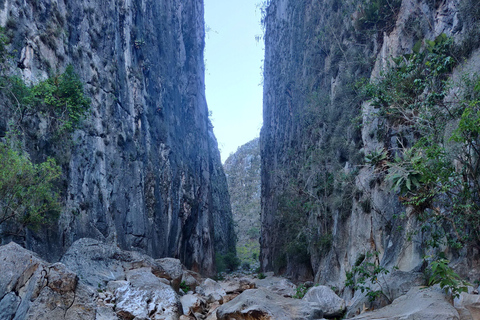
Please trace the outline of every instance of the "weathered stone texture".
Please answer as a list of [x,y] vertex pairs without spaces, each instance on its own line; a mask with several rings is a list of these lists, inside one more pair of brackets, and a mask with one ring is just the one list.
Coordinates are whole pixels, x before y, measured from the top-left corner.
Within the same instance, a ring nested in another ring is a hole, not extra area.
[[[179,258],[188,268],[207,273],[214,273],[214,251],[226,252],[234,250],[234,237],[228,193],[216,141],[209,122],[204,90],[204,34],[203,1],[152,0],[80,1],[43,0],[34,2],[4,1],[0,2],[0,22],[12,36],[11,51],[18,50],[15,59],[25,80],[35,82],[64,69],[71,63],[85,84],[86,94],[92,98],[92,110],[83,127],[74,133],[72,149],[64,157],[65,189],[63,193],[66,207],[57,226],[27,237],[26,246],[51,260],[58,259],[75,240],[86,237],[117,243],[121,248],[141,251],[157,258],[169,256]],[[33,128],[37,137],[26,142],[33,159],[41,159],[55,151],[56,147],[40,129]]]
[[[421,267],[424,250],[421,244],[421,234],[414,232],[420,228],[413,214],[399,203],[398,196],[372,168],[364,165],[363,157],[380,146],[390,150],[398,148],[401,139],[414,140],[399,128],[385,126],[373,107],[360,101],[353,85],[362,78],[376,78],[387,64],[390,57],[412,52],[413,45],[420,39],[433,39],[442,33],[454,38],[455,43],[465,45],[466,39],[472,40],[464,65],[476,65],[476,37],[467,38],[473,23],[467,19],[465,8],[479,8],[478,3],[467,0],[427,1],[402,0],[397,8],[393,8],[395,15],[381,26],[380,31],[373,31],[359,21],[359,1],[314,1],[272,0],[265,15],[264,119],[260,142],[262,161],[262,214],[261,265],[265,271],[273,270],[301,279],[310,279],[342,288],[346,274],[364,252],[379,252],[379,264],[388,268],[395,266],[406,272]],[[476,253],[469,253],[469,263],[478,258]],[[406,212],[405,219],[396,219],[400,214]],[[409,235],[413,235],[413,241],[408,241]],[[468,274],[473,268],[466,268]]]

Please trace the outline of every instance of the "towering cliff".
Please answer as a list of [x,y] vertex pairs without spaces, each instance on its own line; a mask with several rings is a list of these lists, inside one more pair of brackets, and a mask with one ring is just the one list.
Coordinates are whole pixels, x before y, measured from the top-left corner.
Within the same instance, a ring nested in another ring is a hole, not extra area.
[[[74,132],[71,147],[60,149],[42,125],[46,121],[37,115],[31,117],[25,143],[34,160],[40,160],[61,150],[63,174],[62,201],[65,207],[57,225],[36,233],[27,231],[26,246],[53,260],[59,257],[77,238],[88,237],[109,241],[129,250],[136,250],[158,257],[177,257],[188,267],[202,272],[214,273],[214,251],[224,252],[236,250],[227,187],[216,142],[209,119],[204,90],[204,26],[202,1],[161,0],[69,1],[58,0],[20,1],[0,1],[0,22],[9,38],[8,51],[14,54],[14,66],[10,68],[28,83],[35,83],[64,70],[71,63],[84,83],[86,92],[92,101],[90,113],[80,129]],[[10,117],[9,110],[4,103],[1,117]]]
[[[480,5],[477,1],[463,0],[431,1],[424,0],[364,1],[315,1],[271,0],[264,16],[266,53],[264,71],[264,123],[261,134],[262,178],[262,216],[261,261],[263,270],[273,270],[301,279],[310,279],[342,287],[348,272],[372,254],[380,265],[389,268],[396,266],[405,271],[421,268],[423,256],[429,253],[425,238],[434,233],[418,220],[418,212],[443,214],[437,199],[425,197],[420,203],[411,203],[415,187],[410,179],[401,189],[402,180],[394,176],[395,163],[406,162],[408,151],[422,135],[413,125],[418,119],[410,115],[424,116],[423,109],[417,112],[410,109],[392,109],[399,88],[410,80],[389,87],[381,94],[364,94],[369,82],[378,85],[396,63],[396,75],[403,71],[406,79],[415,79],[404,66],[412,66],[414,60],[423,71],[404,98],[410,94],[419,107],[431,92],[426,85],[415,91],[430,75],[437,85],[445,80],[458,78],[462,70],[473,73],[478,69],[478,20],[480,16]],[[462,254],[469,256],[468,263],[471,267],[478,259],[477,250],[464,248],[463,252],[444,250],[452,260]],[[444,121],[450,125],[450,134],[460,119],[458,115],[445,120],[443,111],[436,114],[431,123]],[[444,100],[453,95],[439,92],[429,107],[450,105]],[[439,143],[439,149],[445,150],[449,140],[444,126],[435,137],[445,137],[445,143]],[[429,53],[446,59],[443,67],[429,58]],[[439,52],[445,48],[449,38],[453,44],[443,56]],[[434,63],[438,65],[437,74],[429,69]],[[475,268],[461,270],[475,274]],[[407,114],[395,114],[395,112],[408,110]],[[426,183],[427,177],[422,175],[421,180]],[[392,188],[392,180],[398,188]]]

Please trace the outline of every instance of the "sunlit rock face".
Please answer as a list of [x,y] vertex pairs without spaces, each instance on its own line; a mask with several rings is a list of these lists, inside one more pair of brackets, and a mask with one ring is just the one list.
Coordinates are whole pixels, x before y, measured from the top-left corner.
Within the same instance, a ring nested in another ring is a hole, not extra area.
[[[85,91],[92,100],[91,111],[82,128],[74,133],[70,153],[65,155],[63,166],[65,176],[62,197],[66,207],[57,225],[37,233],[28,232],[25,245],[54,261],[77,239],[87,237],[110,241],[125,249],[142,251],[155,257],[178,257],[188,268],[207,273],[214,273],[214,253],[232,251],[235,247],[228,192],[215,137],[209,120],[204,88],[204,34],[203,1],[151,0],[85,1],[41,0],[37,1],[0,1],[0,23],[11,37],[11,49],[20,74],[27,82],[35,82],[62,71],[71,63],[85,85]],[[56,146],[38,129],[32,128],[37,135],[26,142],[34,159],[40,159],[53,152]],[[2,116],[8,116],[8,110],[2,105]]]
[[[416,137],[400,126],[388,126],[376,108],[361,100],[357,84],[381,76],[383,68],[392,63],[390,57],[411,53],[416,42],[425,39],[432,40],[443,33],[450,37],[462,48],[467,65],[474,66],[478,64],[478,36],[471,37],[476,27],[473,16],[479,12],[478,2],[467,0],[429,1],[417,0],[389,1],[390,8],[376,16],[361,9],[365,2],[332,0],[322,1],[271,0],[265,12],[264,119],[260,140],[262,163],[262,202],[261,264],[264,271],[273,270],[301,280],[313,279],[339,287],[344,286],[346,272],[351,270],[359,257],[367,252],[379,253],[377,262],[388,268],[397,266],[405,272],[420,267],[425,253],[417,219],[399,202],[398,195],[372,166],[365,165],[365,156],[378,148],[398,150],[402,143],[411,144]],[[473,254],[466,254],[472,258],[469,263],[479,258]],[[466,271],[476,270],[467,266]]]
[[244,267],[257,268],[259,252],[260,222],[260,196],[261,192],[260,169],[260,156],[259,139],[257,138],[238,148],[236,152],[230,155],[225,162],[223,166],[227,179],[229,190],[236,236],[237,236],[237,254]]

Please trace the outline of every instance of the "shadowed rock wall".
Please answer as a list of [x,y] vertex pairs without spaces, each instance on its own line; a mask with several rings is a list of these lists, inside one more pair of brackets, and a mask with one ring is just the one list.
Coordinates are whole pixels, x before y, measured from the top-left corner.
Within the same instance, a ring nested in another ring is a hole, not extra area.
[[[176,256],[188,267],[201,272],[214,273],[214,251],[234,251],[235,245],[227,187],[216,142],[209,119],[204,90],[204,34],[203,1],[148,0],[85,1],[42,0],[38,1],[1,1],[0,21],[11,39],[10,51],[17,50],[14,59],[24,80],[35,82],[57,72],[63,72],[67,64],[73,64],[92,100],[91,112],[82,129],[75,131],[70,153],[65,155],[63,196],[66,207],[57,226],[36,233],[28,232],[26,246],[51,259],[57,259],[77,238],[88,237],[114,242],[124,249],[141,251],[155,257]],[[32,128],[36,136],[28,138],[26,143],[35,160],[55,152],[56,147],[39,128]]]

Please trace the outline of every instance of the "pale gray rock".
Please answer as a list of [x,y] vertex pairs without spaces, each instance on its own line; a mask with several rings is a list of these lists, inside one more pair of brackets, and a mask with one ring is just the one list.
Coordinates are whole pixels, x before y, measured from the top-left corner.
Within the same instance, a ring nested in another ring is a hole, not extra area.
[[125,271],[127,270],[145,267],[150,267],[155,275],[159,277],[169,277],[159,264],[155,262],[155,260],[148,256],[137,252],[129,251],[123,251],[115,245],[107,244],[97,240],[85,238],[75,242],[64,255],[60,261],[77,274],[80,280],[94,287],[105,287],[109,281],[122,280],[126,279]]
[[315,304],[324,312],[324,316],[332,318],[339,317],[345,312],[346,306],[344,299],[340,298],[332,289],[326,286],[317,286],[309,289],[303,298],[304,301],[310,302]]
[[160,267],[160,268],[164,270],[166,274],[166,278],[171,281],[171,284],[174,289],[178,291],[183,277],[184,267],[179,259],[171,258],[164,258],[160,259],[156,259],[155,261]]
[[191,290],[195,291],[196,288],[203,280],[200,274],[197,273],[189,270],[184,270],[182,277],[182,282],[184,282],[186,286],[188,286],[190,289]]
[[401,320],[415,320],[419,319],[426,320],[459,320],[460,318],[456,310],[446,298],[444,292],[437,287],[426,288],[420,287],[414,287],[407,294],[394,300],[392,304],[372,312],[366,312],[354,318],[356,320],[378,320],[382,319]]
[[179,298],[182,305],[183,314],[187,316],[190,312],[197,313],[204,313],[206,309],[207,305],[206,301],[200,296],[197,294],[187,294]]
[[[35,254],[23,248],[17,244],[12,242],[8,244],[0,247],[0,262],[2,267],[0,274],[0,300],[8,293],[14,291],[18,292],[20,291],[25,293],[25,290],[28,285],[33,279],[31,278],[37,279],[40,275],[39,270],[43,270],[43,268],[46,264],[43,260],[39,259]],[[32,292],[26,294],[32,294]]]
[[[0,247],[0,297],[2,306],[5,310],[5,313],[14,311],[14,320],[21,320],[25,319],[32,303],[38,296],[42,287],[46,285],[46,281],[45,277],[47,273],[45,269],[47,263],[40,259],[33,253],[12,242],[6,245]],[[5,300],[4,295],[10,295]],[[18,298],[13,297],[13,293]]]
[[114,311],[110,307],[98,306],[96,310],[96,316],[95,320],[117,320],[119,319]]
[[38,258],[31,252],[14,243],[0,247],[0,296],[0,319],[29,320],[95,320],[95,309],[97,297],[94,288],[78,283],[77,275],[71,271],[62,263],[49,264]]
[[254,282],[257,288],[265,288],[272,292],[285,297],[293,297],[296,293],[296,285],[289,280],[285,278],[272,276],[268,276],[264,279],[255,279]]
[[95,292],[92,288],[82,284],[79,284],[75,291],[62,292],[62,293],[55,291],[49,287],[46,287],[42,289],[38,298],[33,302],[25,319],[30,320],[86,320],[95,320],[96,314]]
[[380,275],[378,278],[379,283],[370,285],[371,290],[374,291],[380,290],[384,293],[377,298],[374,302],[370,301],[366,291],[361,293],[360,289],[356,291],[353,297],[349,302],[348,309],[346,313],[346,317],[352,317],[359,314],[364,308],[373,309],[379,309],[388,305],[394,300],[407,293],[412,288],[424,285],[425,281],[425,277],[423,273],[419,272],[410,272],[397,271],[384,275]]
[[220,282],[221,287],[224,289],[227,294],[238,293],[240,293],[248,289],[253,289],[256,287],[255,283],[252,279],[244,277],[242,278],[234,278],[230,279]]
[[454,299],[454,306],[460,314],[460,320],[480,320],[480,295],[476,294],[465,293],[461,293],[459,297]]
[[0,319],[12,319],[16,312],[21,300],[14,292],[10,292],[4,296],[2,300],[0,300]]
[[233,319],[242,320],[255,319],[288,320],[322,319],[323,315],[322,311],[313,304],[302,300],[285,298],[269,291],[263,288],[259,289],[253,289],[247,290],[234,299],[218,308],[216,314],[218,320],[228,320]]
[[219,283],[209,278],[206,278],[201,285],[196,288],[196,293],[197,293],[205,297],[209,301],[207,302],[221,301],[226,294],[225,290],[222,287]]
[[182,313],[182,306],[178,296],[174,289],[164,283],[152,273],[149,268],[142,268],[133,270],[127,272],[127,279],[128,283],[116,289],[115,293],[116,299],[116,306],[115,310],[118,316],[130,319],[137,317],[138,319],[167,320],[177,320]]

